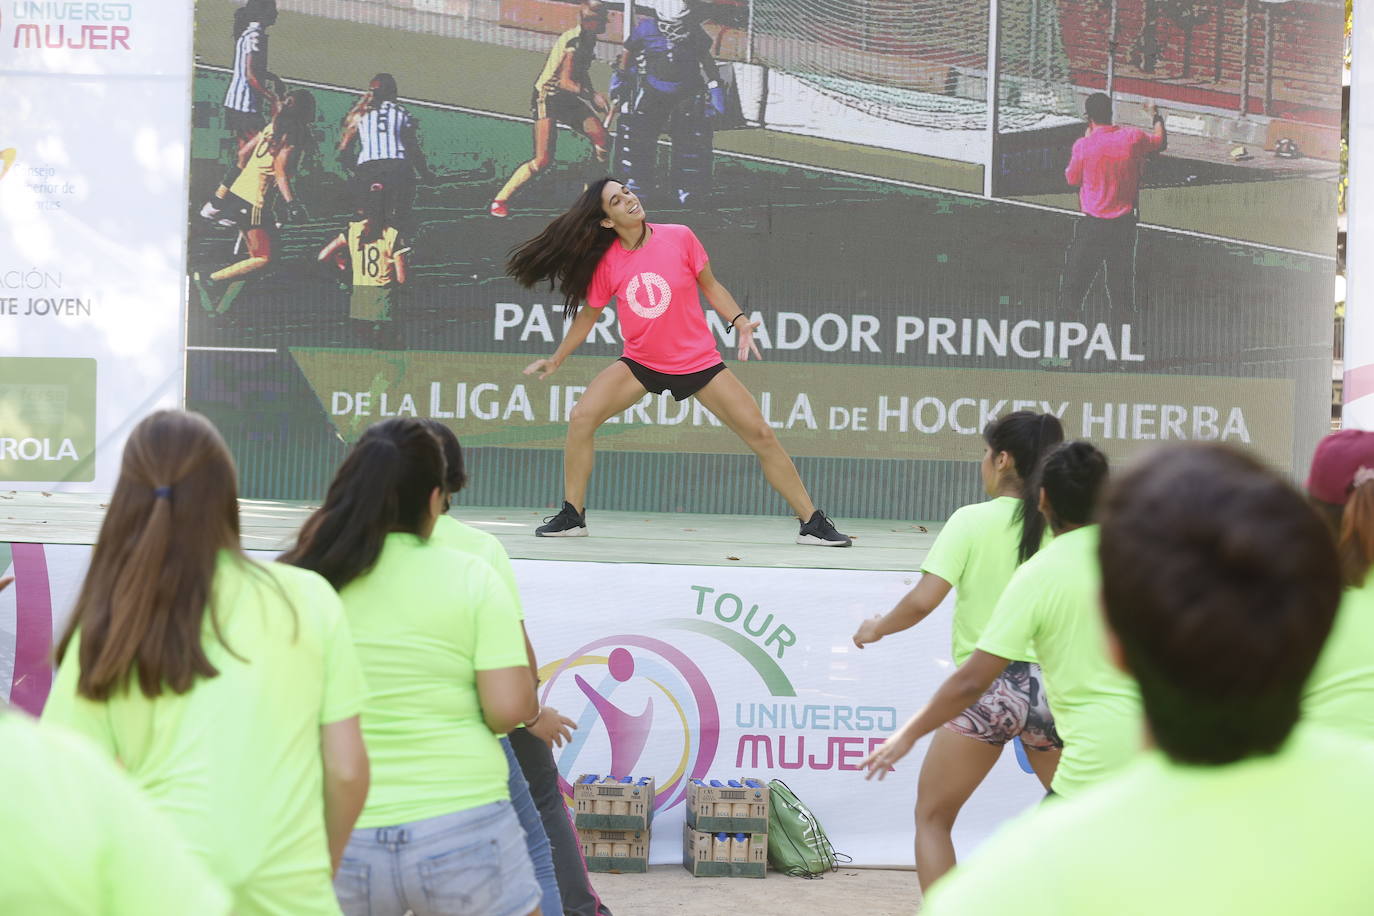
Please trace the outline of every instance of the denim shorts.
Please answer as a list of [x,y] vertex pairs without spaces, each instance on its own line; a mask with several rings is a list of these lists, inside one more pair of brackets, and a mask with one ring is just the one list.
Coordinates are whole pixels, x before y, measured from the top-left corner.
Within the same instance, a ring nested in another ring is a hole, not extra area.
[[540,905],[541,894],[526,846],[526,837],[509,801],[502,801],[459,812],[392,827],[355,829],[350,839],[333,886],[346,916],[403,916],[408,910],[416,916],[527,916]]

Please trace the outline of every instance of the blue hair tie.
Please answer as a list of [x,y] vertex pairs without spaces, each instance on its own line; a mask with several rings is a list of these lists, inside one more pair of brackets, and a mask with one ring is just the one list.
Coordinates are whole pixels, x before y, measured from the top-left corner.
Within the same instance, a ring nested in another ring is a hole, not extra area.
[[161,486],[153,489],[153,494],[156,499],[170,499],[172,492],[172,488],[169,486]]

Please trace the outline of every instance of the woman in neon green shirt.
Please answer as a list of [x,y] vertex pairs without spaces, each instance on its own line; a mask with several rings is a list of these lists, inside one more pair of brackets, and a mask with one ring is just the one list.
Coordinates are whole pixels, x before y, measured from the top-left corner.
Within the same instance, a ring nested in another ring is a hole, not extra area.
[[1139,695],[1134,683],[1110,661],[1100,607],[1101,586],[1097,557],[1096,499],[1108,475],[1108,459],[1091,444],[1082,441],[1062,444],[1046,457],[1038,472],[1041,508],[1055,539],[1017,570],[1002,596],[971,657],[943,683],[928,703],[861,765],[879,779],[923,737],[953,717],[984,693],[1028,644],[1040,660],[1056,726],[1065,746],[1051,786],[1056,795],[1072,796],[1123,768],[1142,748],[1144,731]]
[[348,455],[331,483],[323,506],[305,522],[296,545],[280,559],[320,573],[339,591],[370,692],[363,709],[362,728],[372,765],[372,788],[344,856],[334,887],[345,913],[398,916],[404,913],[521,916],[540,913],[540,894],[522,831],[509,799],[507,759],[497,737],[539,714],[517,608],[509,591],[486,562],[432,542],[430,536],[446,502],[446,467],[440,443],[419,419],[397,418],[370,426]]
[[238,916],[290,916],[339,913],[331,885],[331,852],[337,862],[367,793],[367,764],[358,722],[365,690],[340,603],[326,581],[309,572],[253,562],[241,552],[234,464],[222,439],[205,417],[179,411],[160,411],[137,424],[125,447],[121,469],[69,628],[56,651],[60,669],[42,719],[83,733],[119,762],[232,895]]
[[[956,666],[966,662],[1016,567],[1036,553],[1044,537],[1044,520],[1038,510],[1038,495],[1029,481],[1043,454],[1063,440],[1062,426],[1054,415],[1017,411],[989,423],[983,434],[985,448],[980,470],[984,490],[992,499],[958,509],[947,521],[923,563],[921,581],[888,613],[866,621],[852,638],[858,649],[915,625],[931,613],[954,588],[956,595],[953,625],[953,655]],[[923,890],[956,864],[951,829],[961,808],[996,762],[1004,745],[1018,736],[1031,753],[1027,755],[1040,780],[1048,789],[1058,760],[1060,744],[1040,681],[1039,670],[1028,647],[974,704],[944,725],[927,750],[918,782],[915,853],[919,880]]]
[[1299,722],[1300,695],[1332,625],[1341,593],[1339,564],[1329,531],[1286,479],[1245,454],[1214,443],[1158,448],[1118,478],[1102,503],[1099,549],[1103,606],[1113,659],[1136,676],[1152,746],[1117,776],[1074,797],[1037,807],[1003,829],[936,886],[923,904],[922,916],[1000,916],[1012,909],[1058,916],[1267,916],[1368,914],[1374,897],[1374,869],[1369,868],[1368,828],[1374,817],[1374,747],[1356,738]]
[[230,896],[201,863],[187,851],[183,840],[140,790],[88,741],[56,727],[35,725],[24,714],[0,709],[0,786],[0,822],[6,826],[0,837],[0,911],[9,916],[182,916],[187,913],[220,916],[230,914]]
[[1370,574],[1374,564],[1374,432],[1346,429],[1325,437],[1314,452],[1307,485],[1310,496],[1335,524],[1345,589],[1333,630],[1307,684],[1303,699],[1304,717],[1308,720],[1374,742],[1374,575]]

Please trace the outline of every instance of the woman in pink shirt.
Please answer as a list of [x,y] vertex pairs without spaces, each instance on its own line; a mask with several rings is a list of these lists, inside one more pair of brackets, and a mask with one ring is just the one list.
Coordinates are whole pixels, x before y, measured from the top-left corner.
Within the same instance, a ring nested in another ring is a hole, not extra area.
[[612,298],[616,299],[625,355],[594,377],[570,415],[565,451],[565,501],[560,512],[535,531],[538,536],[586,536],[585,493],[594,462],[594,433],[604,422],[639,402],[646,393],[670,392],[679,401],[694,396],[758,455],[766,478],[802,521],[797,544],[848,547],[852,543],[815,507],[791,460],[762,415],[751,394],[723,362],[700,305],[698,291],[738,335],[738,358],[762,357],[752,335],[760,322],[751,322],[727,289],[713,276],[705,250],[689,227],[648,223],[638,197],[615,178],[594,181],[567,212],[553,221],[540,235],[516,248],[508,261],[507,272],[525,287],[548,279],[564,296],[565,316],[573,320],[554,356],[531,363],[524,372],[546,379],[583,342]]

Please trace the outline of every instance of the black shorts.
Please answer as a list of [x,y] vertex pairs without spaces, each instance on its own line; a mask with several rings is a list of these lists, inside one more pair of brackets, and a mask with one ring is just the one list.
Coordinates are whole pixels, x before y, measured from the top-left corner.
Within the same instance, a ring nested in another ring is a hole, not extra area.
[[675,400],[682,401],[694,395],[709,383],[717,374],[726,369],[726,365],[722,362],[703,370],[685,374],[669,374],[654,370],[628,357],[622,356],[619,360],[627,365],[634,376],[647,391],[656,394],[670,390]]
[[571,127],[580,129],[587,118],[600,118],[591,101],[573,93],[557,90],[545,91],[535,90],[531,100],[531,112],[534,119],[552,118]]
[[236,227],[244,232],[253,229],[263,229],[273,225],[271,214],[271,196],[261,208],[230,192],[220,204],[221,214],[219,218],[232,220]]
[[250,137],[255,135],[265,127],[267,120],[258,112],[246,112],[225,107],[224,112],[224,123],[227,130],[241,137]]

